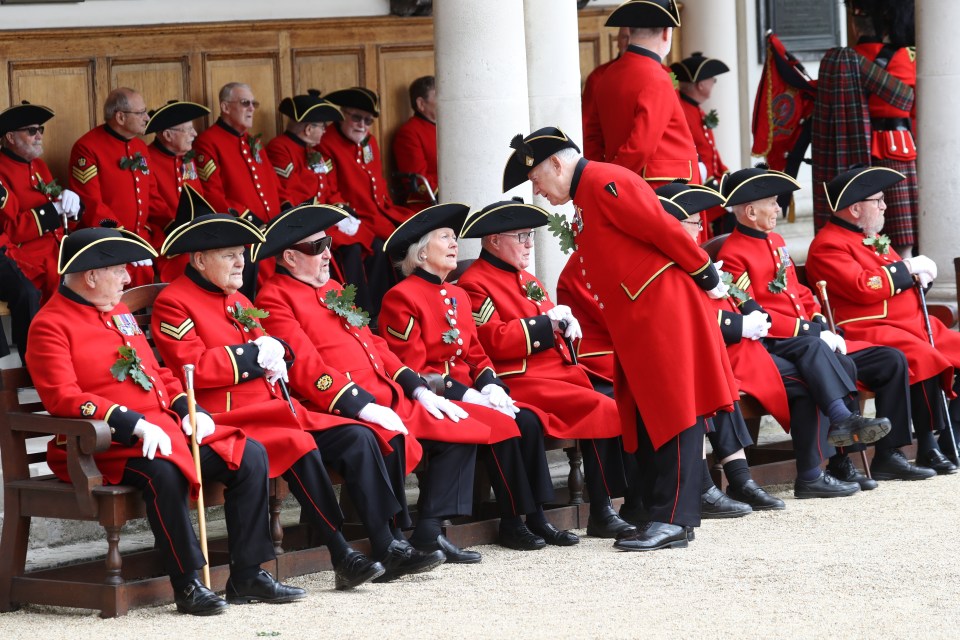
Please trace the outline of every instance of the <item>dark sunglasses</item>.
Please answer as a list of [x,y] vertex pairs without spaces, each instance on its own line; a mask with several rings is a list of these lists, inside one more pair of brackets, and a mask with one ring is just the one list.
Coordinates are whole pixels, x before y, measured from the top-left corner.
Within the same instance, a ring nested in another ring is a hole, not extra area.
[[310,256],[322,254],[326,250],[330,248],[332,244],[332,237],[326,236],[313,241],[301,242],[293,245],[289,248]]
[[29,126],[16,129],[16,131],[21,132],[26,132],[30,136],[36,136],[38,133],[43,134],[45,129],[44,125],[40,125],[36,126]]

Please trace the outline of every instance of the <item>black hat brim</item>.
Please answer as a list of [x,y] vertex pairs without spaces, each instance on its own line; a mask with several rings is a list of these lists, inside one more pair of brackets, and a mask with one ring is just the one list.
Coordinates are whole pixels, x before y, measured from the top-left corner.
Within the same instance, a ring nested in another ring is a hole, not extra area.
[[502,185],[503,193],[527,181],[529,172],[546,159],[555,153],[565,148],[572,148],[579,153],[580,149],[561,129],[553,127],[545,127],[533,132],[521,140],[516,135],[511,142],[514,152],[508,157],[504,170]]
[[674,0],[629,0],[615,9],[604,24],[609,27],[648,28],[671,27],[680,27],[680,17],[678,8]]
[[675,217],[682,220],[712,207],[724,205],[724,199],[721,194],[705,186],[670,183],[655,190],[665,210]]
[[398,226],[384,244],[383,250],[395,260],[401,260],[405,256],[409,246],[418,241],[429,232],[442,228],[451,228],[456,232],[462,228],[471,207],[460,203],[444,203],[425,208]]
[[149,119],[145,132],[147,134],[156,133],[210,114],[210,109],[205,106],[195,103],[183,101],[169,103],[155,110]]
[[886,167],[868,167],[848,171],[840,174],[828,183],[824,183],[828,204],[832,212],[837,212],[865,199],[873,194],[881,192],[906,178],[902,173]]
[[729,72],[729,67],[724,63],[717,59],[702,57],[691,57],[670,65],[671,70],[680,82],[689,82],[694,83],[712,78],[727,72]]
[[167,226],[164,230],[165,234],[170,234],[174,230],[200,216],[217,213],[206,199],[188,183],[185,183],[180,195],[176,216]]
[[28,104],[20,104],[8,108],[0,112],[0,135],[25,127],[33,125],[39,125],[43,124],[54,117],[54,111],[42,105]]
[[218,213],[200,216],[188,223],[177,228],[167,236],[161,248],[161,254],[170,257],[186,253],[229,247],[251,245],[264,242],[265,238],[256,226],[245,220],[232,215]]
[[264,233],[265,241],[252,249],[251,256],[253,262],[280,255],[284,250],[314,234],[327,229],[349,216],[344,210],[332,205],[309,203],[289,209],[270,222]]
[[330,101],[311,95],[298,95],[291,98],[284,98],[278,108],[281,113],[296,122],[303,123],[334,122],[343,120],[343,115],[338,106]]
[[351,88],[338,90],[325,95],[324,99],[332,103],[341,108],[347,107],[366,111],[378,118],[380,114],[379,99],[376,93],[368,89],[361,87],[353,87]]
[[143,239],[128,230],[100,227],[91,227],[75,231],[64,238],[61,244],[58,259],[58,273],[62,275],[156,258],[158,253]]
[[724,175],[721,182],[721,193],[725,198],[725,206],[733,206],[743,204],[795,191],[803,187],[792,177],[784,173],[767,169],[744,169],[730,174]]
[[465,221],[459,235],[463,238],[481,238],[488,235],[513,231],[518,229],[535,228],[540,227],[548,223],[549,215],[546,211],[535,205],[508,200],[494,203],[475,213],[470,215]]

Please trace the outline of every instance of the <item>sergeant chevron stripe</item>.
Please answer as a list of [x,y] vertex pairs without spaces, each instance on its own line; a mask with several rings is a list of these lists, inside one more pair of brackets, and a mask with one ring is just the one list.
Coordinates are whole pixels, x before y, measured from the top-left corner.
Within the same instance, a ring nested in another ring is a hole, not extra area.
[[735,284],[740,290],[746,291],[749,287],[751,283],[748,273],[744,272],[738,279]]
[[294,168],[292,161],[284,168],[274,166],[274,169],[277,174],[278,175],[283,178],[289,178]]
[[212,175],[216,171],[217,167],[213,159],[212,158],[202,166],[198,168],[198,173],[201,179],[207,182]]
[[92,165],[85,170],[75,166],[72,169],[72,177],[82,184],[85,184],[98,174],[98,170],[96,165]]
[[387,326],[388,333],[393,336],[400,340],[407,341],[414,325],[414,318],[410,317],[405,329],[402,333],[395,330],[391,327]]
[[177,326],[164,322],[160,322],[160,331],[165,334],[176,340],[182,340],[185,335],[195,326],[191,318],[187,318],[184,322]]
[[477,326],[481,326],[490,320],[495,308],[491,298],[487,297],[481,305],[478,310],[472,313],[475,322]]

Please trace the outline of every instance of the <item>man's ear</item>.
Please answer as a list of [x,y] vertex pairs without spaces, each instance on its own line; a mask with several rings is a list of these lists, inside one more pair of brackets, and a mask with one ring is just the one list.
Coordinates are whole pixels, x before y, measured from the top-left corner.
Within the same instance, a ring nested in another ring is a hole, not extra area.
[[94,269],[90,269],[83,273],[83,280],[85,284],[88,288],[93,289],[96,287],[96,283],[97,277]]

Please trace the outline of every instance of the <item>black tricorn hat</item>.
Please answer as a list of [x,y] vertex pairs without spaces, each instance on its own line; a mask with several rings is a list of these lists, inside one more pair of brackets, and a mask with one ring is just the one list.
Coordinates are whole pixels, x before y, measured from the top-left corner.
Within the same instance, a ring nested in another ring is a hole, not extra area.
[[210,114],[210,109],[205,106],[192,102],[172,100],[159,108],[150,112],[150,116],[145,133],[158,133],[162,131]]
[[192,252],[261,243],[266,239],[256,226],[245,220],[230,214],[213,213],[200,216],[174,230],[166,238],[161,248],[161,254],[168,257]]
[[460,232],[460,237],[467,238],[478,238],[497,233],[509,232],[517,229],[534,228],[547,224],[549,220],[549,214],[544,210],[536,205],[523,203],[522,199],[495,202],[485,207],[480,211],[470,215],[465,222]]
[[377,93],[366,88],[360,87],[354,87],[335,91],[326,95],[324,99],[341,108],[346,107],[367,111],[377,118],[380,113],[379,99]]
[[54,117],[54,113],[52,109],[41,105],[34,105],[25,101],[19,105],[12,106],[0,112],[0,135],[31,125],[39,125],[44,123]]
[[463,225],[471,208],[467,205],[459,203],[444,203],[425,208],[398,226],[386,241],[383,248],[394,260],[401,260],[405,256],[409,246],[417,242],[426,234],[439,228],[452,228],[456,233]]
[[783,194],[801,189],[801,185],[793,178],[785,173],[765,168],[756,167],[742,169],[732,173],[724,175],[721,180],[720,193],[725,199],[725,206],[732,206],[752,202],[766,198]]
[[188,223],[199,216],[216,213],[212,205],[197,192],[189,183],[185,183],[178,202],[178,206],[175,218],[165,227],[164,232],[168,234],[178,227]]
[[64,238],[60,248],[58,262],[58,271],[59,275],[82,272],[93,269],[118,265],[157,257],[157,253],[146,240],[131,232],[122,229],[102,227],[91,227],[74,231]]
[[339,121],[343,119],[342,113],[337,105],[321,97],[317,90],[308,90],[308,93],[285,98],[281,101],[278,107],[279,111],[296,122],[301,123],[330,122]]
[[689,82],[694,83],[711,78],[729,71],[729,67],[720,60],[711,58],[704,57],[701,52],[694,52],[691,56],[670,65],[671,70],[680,82]]
[[289,209],[271,221],[264,232],[265,242],[253,248],[250,258],[254,261],[263,260],[278,255],[291,246],[316,233],[325,230],[350,215],[337,206],[317,203],[315,197],[313,201]]
[[903,180],[906,176],[895,170],[884,167],[862,167],[849,170],[838,175],[833,180],[823,184],[826,194],[829,207],[832,212],[837,212],[850,206]]
[[694,214],[715,206],[724,205],[724,198],[720,193],[708,187],[700,185],[691,185],[680,182],[673,182],[660,187],[655,190],[662,206],[668,213],[680,220],[684,220]]
[[674,0],[628,0],[615,9],[604,24],[608,27],[654,28],[662,27],[680,27],[680,19],[679,10]]
[[511,140],[510,147],[515,150],[508,158],[504,170],[502,187],[505,192],[527,181],[529,172],[548,157],[565,148],[572,148],[580,153],[580,148],[563,132],[559,128],[551,127],[544,127],[533,132],[525,138],[520,133]]

